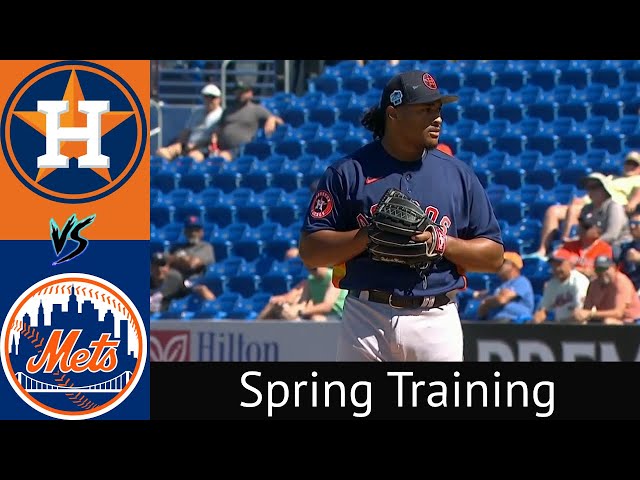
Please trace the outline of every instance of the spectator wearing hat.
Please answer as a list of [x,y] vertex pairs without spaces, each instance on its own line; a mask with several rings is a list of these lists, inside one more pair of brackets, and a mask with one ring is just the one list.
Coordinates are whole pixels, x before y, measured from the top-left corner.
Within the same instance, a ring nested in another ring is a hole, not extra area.
[[[497,274],[502,281],[492,294],[484,297],[481,302],[478,309],[478,319],[483,320],[510,322],[523,317],[532,317],[534,308],[534,294],[532,285],[529,279],[522,275],[523,261],[520,255],[515,252],[505,252],[503,263]],[[486,295],[482,292],[478,292],[479,296]]]
[[284,123],[282,119],[261,105],[253,101],[254,97],[253,87],[239,83],[235,91],[236,102],[226,108],[211,137],[211,143],[218,147],[211,153],[221,156],[230,161],[239,154],[241,147],[253,140],[261,126],[264,130],[265,136],[269,137],[275,130],[277,126]]
[[221,103],[221,91],[216,85],[211,83],[204,86],[201,91],[203,105],[195,108],[192,112],[182,132],[166,146],[158,149],[156,154],[170,161],[180,156],[190,156],[196,161],[200,162],[209,155],[211,137],[214,129],[222,117],[223,109]]
[[213,246],[210,242],[204,240],[204,228],[198,216],[190,216],[186,218],[183,231],[186,242],[173,245],[169,249],[170,254],[169,259],[170,265],[181,273],[185,279],[190,279],[200,276],[205,273],[207,267],[215,262],[215,256]]
[[594,262],[597,257],[602,255],[612,257],[613,255],[613,250],[610,244],[602,239],[602,234],[604,230],[604,223],[601,217],[585,209],[581,214],[578,221],[578,235],[577,239],[565,242],[561,245],[561,249],[571,255],[571,261],[575,269],[586,276],[590,279],[594,278]]
[[[583,188],[586,188],[585,183],[593,179],[597,180],[606,179],[605,186],[610,198],[615,202],[621,204],[628,213],[633,211],[640,203],[640,152],[631,151],[625,156],[622,176],[606,176],[601,173],[594,173],[583,179]],[[576,224],[582,208],[593,201],[588,191],[586,196],[574,198],[569,205],[551,205],[545,213],[539,247],[537,251],[529,256],[545,257],[552,235],[560,229],[560,224],[564,224],[560,238],[564,241],[568,240],[572,229]]]
[[640,318],[640,299],[633,284],[628,276],[618,270],[616,265],[611,257],[599,256],[595,262],[596,277],[589,284],[583,308],[577,308],[573,314],[579,323],[602,323],[610,325],[632,323]]
[[629,224],[632,240],[621,245],[621,251],[617,260],[619,269],[630,278],[639,294],[640,294],[640,210],[637,210],[629,215]]
[[575,323],[574,311],[577,307],[582,309],[590,281],[588,277],[574,268],[575,255],[569,251],[561,248],[551,254],[549,260],[552,270],[552,278],[544,284],[542,298],[533,317],[533,323],[542,323],[550,317],[557,323]]

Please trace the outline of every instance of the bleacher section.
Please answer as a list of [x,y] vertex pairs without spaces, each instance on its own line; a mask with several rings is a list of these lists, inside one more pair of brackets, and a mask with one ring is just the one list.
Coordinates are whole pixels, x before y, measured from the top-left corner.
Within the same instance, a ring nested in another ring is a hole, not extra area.
[[[213,157],[198,165],[183,157],[169,164],[156,157],[151,161],[151,250],[164,250],[181,235],[181,220],[187,215],[197,214],[205,223],[206,238],[214,244],[217,260],[203,279],[219,298],[212,302],[176,302],[163,318],[254,318],[272,294],[284,293],[307,274],[299,261],[282,261],[286,249],[297,244],[301,222],[311,195],[309,187],[334,160],[368,142],[371,134],[358,123],[365,109],[378,102],[382,87],[394,73],[414,67],[433,73],[442,90],[461,95],[460,101],[443,107],[444,133],[440,141],[450,145],[458,157],[472,167],[487,190],[501,224],[506,249],[526,254],[536,250],[545,209],[555,203],[565,203],[575,194],[580,195],[579,179],[591,171],[620,175],[624,153],[640,147],[640,60],[597,60],[401,61],[397,67],[378,59],[361,67],[354,61],[344,61],[325,69],[323,74],[310,80],[308,93],[301,97],[281,91],[261,102],[288,122],[267,139],[260,133],[232,164]],[[538,299],[550,272],[545,262],[527,258],[523,273],[531,280]],[[499,282],[495,275],[469,275],[470,288],[492,288]],[[462,318],[473,319],[478,303],[463,296]]]

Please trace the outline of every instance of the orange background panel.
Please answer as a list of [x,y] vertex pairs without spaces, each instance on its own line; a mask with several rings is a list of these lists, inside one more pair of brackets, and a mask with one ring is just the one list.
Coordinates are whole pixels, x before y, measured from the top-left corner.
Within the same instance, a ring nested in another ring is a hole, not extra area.
[[[50,236],[49,224],[52,217],[60,228],[73,213],[79,220],[96,213],[95,221],[82,231],[82,236],[90,240],[148,240],[150,231],[150,171],[149,134],[150,60],[85,60],[104,66],[122,78],[135,92],[142,106],[147,126],[145,148],[141,161],[133,175],[120,187],[106,196],[94,201],[76,204],[56,202],[42,197],[28,189],[13,173],[0,148],[0,203],[3,215],[0,240],[48,240]],[[0,84],[0,108],[4,109],[8,99],[18,84],[37,69],[60,60],[1,60],[0,64],[3,80]]]

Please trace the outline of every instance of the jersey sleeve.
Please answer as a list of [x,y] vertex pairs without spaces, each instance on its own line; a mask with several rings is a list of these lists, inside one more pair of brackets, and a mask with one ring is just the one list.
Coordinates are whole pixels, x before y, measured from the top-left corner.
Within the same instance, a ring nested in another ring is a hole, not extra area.
[[344,231],[346,226],[345,222],[347,206],[347,187],[341,174],[334,167],[328,167],[322,176],[319,180],[316,190],[312,196],[311,200],[304,217],[302,231],[310,233],[321,230],[329,230]]
[[469,177],[468,194],[469,196],[467,225],[460,234],[460,238],[467,240],[480,237],[488,238],[498,243],[503,244],[500,228],[488,196],[484,188],[475,174],[471,173]]

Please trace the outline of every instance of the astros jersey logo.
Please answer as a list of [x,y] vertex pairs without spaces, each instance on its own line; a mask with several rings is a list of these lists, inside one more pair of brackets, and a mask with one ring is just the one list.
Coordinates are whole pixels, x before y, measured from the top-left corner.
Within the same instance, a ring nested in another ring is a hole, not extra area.
[[123,185],[139,165],[147,143],[148,127],[143,108],[133,89],[118,75],[101,65],[82,61],[62,61],[45,66],[32,73],[19,84],[7,101],[0,124],[4,154],[12,170],[24,185],[37,194],[50,200],[67,203],[80,203],[96,200],[113,192]]
[[0,354],[5,375],[18,396],[30,406],[41,413],[59,419],[87,419],[99,416],[115,408],[126,399],[136,386],[143,372],[147,356],[147,336],[142,318],[131,300],[115,286],[99,277],[80,273],[67,273],[49,277],[33,285],[16,300],[6,317],[0,339]]

